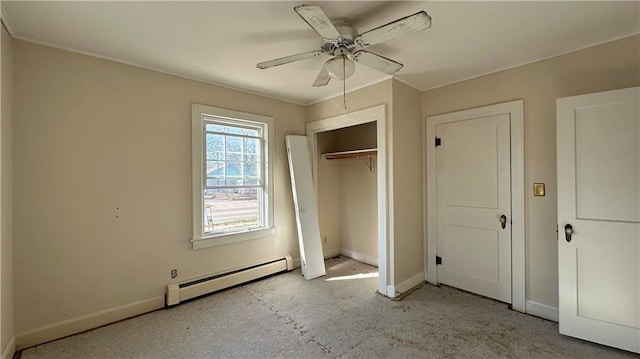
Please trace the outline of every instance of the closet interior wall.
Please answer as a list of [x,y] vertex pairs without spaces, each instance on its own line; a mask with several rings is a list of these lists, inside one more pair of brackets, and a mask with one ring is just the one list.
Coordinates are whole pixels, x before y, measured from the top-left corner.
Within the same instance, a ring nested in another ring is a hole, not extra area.
[[324,159],[323,153],[376,148],[376,122],[369,123],[318,133],[317,137],[318,159],[318,214],[324,253],[339,253],[365,263],[377,266],[378,251],[377,230],[377,172],[375,156],[370,162],[368,158],[355,158],[332,160]]

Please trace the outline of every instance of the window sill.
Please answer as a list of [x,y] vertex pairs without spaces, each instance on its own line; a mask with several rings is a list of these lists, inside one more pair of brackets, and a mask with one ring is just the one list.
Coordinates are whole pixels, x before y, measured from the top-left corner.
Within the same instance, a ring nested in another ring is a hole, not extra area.
[[196,238],[192,239],[192,249],[199,249],[235,243],[250,240],[271,236],[275,235],[275,227],[253,230],[233,233],[217,235],[201,238]]

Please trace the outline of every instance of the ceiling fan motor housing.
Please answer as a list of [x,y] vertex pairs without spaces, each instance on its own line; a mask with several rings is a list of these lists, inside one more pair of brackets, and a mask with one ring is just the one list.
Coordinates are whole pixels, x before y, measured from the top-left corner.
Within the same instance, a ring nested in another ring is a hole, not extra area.
[[358,35],[357,31],[351,27],[348,19],[344,18],[339,18],[332,21],[332,23],[340,35],[337,39],[330,39],[328,40],[323,38],[321,42],[321,48],[324,53],[331,55],[337,55],[341,53],[341,52],[336,53],[336,50],[342,48],[352,50],[355,46],[354,40]]

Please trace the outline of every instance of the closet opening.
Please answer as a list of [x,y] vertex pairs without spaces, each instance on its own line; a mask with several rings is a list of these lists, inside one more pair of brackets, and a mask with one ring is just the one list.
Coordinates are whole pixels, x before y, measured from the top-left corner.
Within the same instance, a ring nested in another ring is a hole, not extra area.
[[325,258],[341,255],[378,268],[378,292],[390,297],[396,296],[389,284],[388,271],[390,267],[388,251],[388,220],[387,209],[388,193],[386,179],[387,168],[385,134],[385,105],[306,124],[306,129],[309,140],[313,166],[314,188],[318,202],[318,219],[320,227],[322,246]]

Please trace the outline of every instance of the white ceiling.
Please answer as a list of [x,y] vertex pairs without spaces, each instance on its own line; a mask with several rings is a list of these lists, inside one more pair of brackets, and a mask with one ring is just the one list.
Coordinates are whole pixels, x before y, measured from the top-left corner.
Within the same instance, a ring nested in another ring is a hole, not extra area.
[[[335,80],[322,89],[311,86],[326,57],[322,56],[264,70],[256,69],[256,63],[292,54],[318,49],[320,40],[313,30],[293,11],[293,7],[305,1],[295,2],[276,1],[141,2],[124,1],[106,2],[81,1],[63,2],[2,1],[2,16],[14,37],[93,55],[198,80],[258,93],[306,105],[340,94],[343,86]],[[329,17],[348,17],[358,31],[362,32],[424,9],[433,19],[433,28],[367,48],[406,65],[394,76],[421,90],[429,89],[638,33],[640,29],[640,1],[623,2],[613,1],[596,2],[558,1],[508,2],[352,1],[317,2]],[[389,76],[359,65],[354,76],[347,80],[347,91],[381,81]]]

